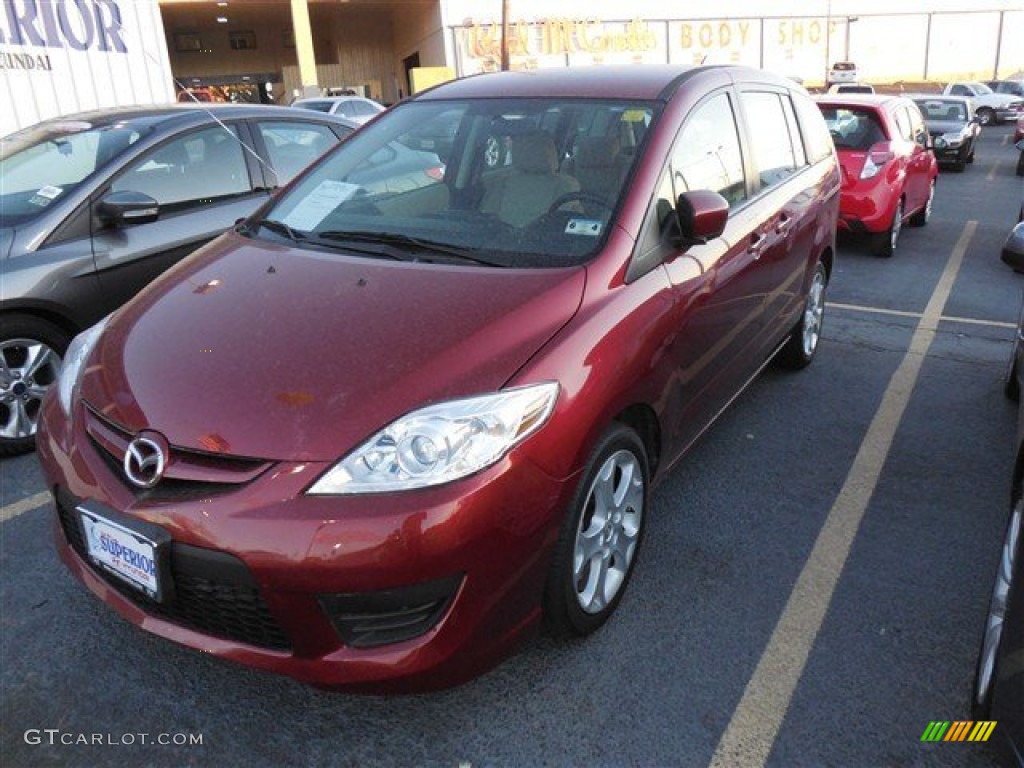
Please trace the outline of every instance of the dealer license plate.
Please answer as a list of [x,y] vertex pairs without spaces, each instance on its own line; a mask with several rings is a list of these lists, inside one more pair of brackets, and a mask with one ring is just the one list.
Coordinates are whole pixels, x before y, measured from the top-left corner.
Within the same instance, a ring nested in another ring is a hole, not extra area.
[[90,559],[98,566],[156,600],[161,598],[159,543],[130,527],[114,521],[89,509],[80,506],[78,510],[80,514]]

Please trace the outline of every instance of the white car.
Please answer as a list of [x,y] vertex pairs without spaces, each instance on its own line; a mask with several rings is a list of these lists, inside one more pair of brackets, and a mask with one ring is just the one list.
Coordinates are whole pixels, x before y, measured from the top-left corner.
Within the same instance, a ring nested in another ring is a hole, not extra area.
[[943,91],[943,95],[955,95],[968,97],[973,100],[978,120],[981,125],[986,125],[1015,120],[1024,113],[1024,99],[1010,94],[997,93],[983,83],[971,81],[950,82]]
[[852,82],[848,83],[835,83],[828,88],[828,93],[833,94],[847,94],[851,93],[868,94],[874,94],[875,90],[872,85],[865,83]]
[[853,83],[858,81],[858,72],[855,62],[840,61],[833,64],[828,76],[828,81],[827,85],[835,83]]
[[361,124],[366,122],[384,110],[384,106],[374,101],[358,96],[327,96],[321,97],[299,99],[293,102],[290,106],[300,108],[309,109],[341,116],[357,122]]

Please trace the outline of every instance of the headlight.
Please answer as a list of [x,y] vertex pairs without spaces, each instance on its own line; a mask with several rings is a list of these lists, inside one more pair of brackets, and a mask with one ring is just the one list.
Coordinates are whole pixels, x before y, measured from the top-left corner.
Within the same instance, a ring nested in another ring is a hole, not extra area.
[[98,323],[77,335],[71,342],[63,359],[63,364],[58,381],[58,389],[59,401],[65,413],[70,416],[71,410],[71,401],[80,376],[82,366],[109,320],[108,316]]
[[548,382],[486,395],[432,405],[406,415],[376,434],[335,465],[310,488],[308,493],[316,495],[388,492],[426,487],[449,482],[465,477],[494,464],[514,446],[542,426],[551,415],[559,390],[558,383]]

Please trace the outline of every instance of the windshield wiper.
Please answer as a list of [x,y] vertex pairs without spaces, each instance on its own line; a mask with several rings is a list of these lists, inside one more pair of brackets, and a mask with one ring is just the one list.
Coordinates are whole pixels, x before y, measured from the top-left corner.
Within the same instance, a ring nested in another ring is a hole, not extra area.
[[439,242],[396,233],[364,231],[329,230],[315,234],[321,238],[339,241],[348,241],[366,243],[377,243],[428,252],[449,257],[471,263],[487,266],[501,267],[506,266],[471,255],[468,251]]
[[259,219],[251,223],[256,227],[264,227],[275,233],[295,242],[299,242],[308,238],[306,235],[295,230],[287,224],[282,221],[270,219]]

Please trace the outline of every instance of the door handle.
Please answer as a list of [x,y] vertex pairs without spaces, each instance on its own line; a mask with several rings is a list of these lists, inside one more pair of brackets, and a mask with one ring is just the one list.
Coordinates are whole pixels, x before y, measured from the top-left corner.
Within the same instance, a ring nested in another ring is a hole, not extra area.
[[792,225],[792,221],[791,217],[784,213],[781,213],[777,222],[775,230],[776,234],[781,236],[785,236]]
[[755,232],[751,234],[748,252],[752,255],[755,260],[761,257],[763,248],[764,248],[767,242],[766,236],[758,232]]

